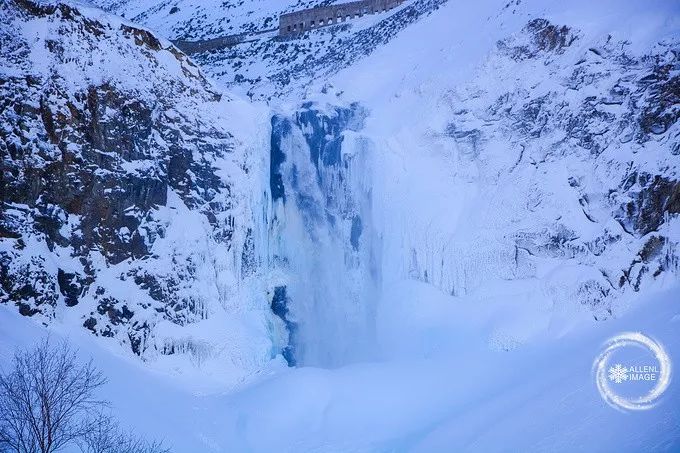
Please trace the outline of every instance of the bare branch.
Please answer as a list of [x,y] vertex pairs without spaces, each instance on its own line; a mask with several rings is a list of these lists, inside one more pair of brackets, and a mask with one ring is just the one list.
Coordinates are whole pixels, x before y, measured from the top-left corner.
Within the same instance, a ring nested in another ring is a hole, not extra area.
[[77,363],[75,352],[65,343],[53,345],[48,338],[31,351],[20,351],[15,354],[12,369],[6,374],[0,376],[0,449],[33,453],[49,453],[57,451],[81,436],[83,427],[81,421],[91,416],[104,402],[95,398],[95,391],[106,382],[101,373],[95,369],[91,362],[81,366]]
[[96,390],[107,382],[91,361],[83,365],[78,363],[75,352],[65,342],[58,345],[52,344],[48,338],[31,351],[20,351],[16,353],[10,370],[5,370],[6,374],[0,374],[0,453],[10,452],[31,453],[53,453],[67,446],[78,446],[85,453],[166,453],[170,451],[157,441],[150,442],[133,434],[122,431],[115,419],[102,409],[108,407],[108,402],[96,398]]

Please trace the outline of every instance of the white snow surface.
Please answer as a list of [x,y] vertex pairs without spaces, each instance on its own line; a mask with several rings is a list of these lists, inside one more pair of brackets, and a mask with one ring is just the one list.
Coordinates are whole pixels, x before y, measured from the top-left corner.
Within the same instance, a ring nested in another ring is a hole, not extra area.
[[[667,152],[679,125],[639,147],[617,142],[596,158],[572,143],[556,148],[561,132],[557,127],[529,143],[508,124],[487,115],[487,107],[508,92],[518,105],[548,93],[576,109],[591,93],[604,93],[617,81],[605,78],[574,91],[564,80],[583,57],[601,69],[590,49],[625,41],[630,55],[642,55],[679,36],[680,16],[676,2],[493,0],[474,3],[448,2],[350,66],[270,102],[266,108],[291,116],[304,98],[323,108],[359,102],[368,112],[363,130],[344,132],[343,155],[372,154],[351,171],[351,196],[370,194],[367,224],[372,239],[362,254],[379,257],[379,289],[375,293],[362,288],[365,262],[348,266],[343,247],[326,236],[317,243],[305,235],[299,211],[286,205],[282,235],[268,238],[268,246],[291,257],[290,268],[273,267],[256,278],[287,282],[296,271],[303,286],[290,285],[294,295],[305,285],[334,304],[319,319],[319,306],[297,308],[303,326],[319,322],[314,331],[302,331],[300,338],[345,357],[328,367],[284,368],[281,357],[263,360],[275,334],[263,328],[263,295],[239,295],[237,307],[222,307],[217,316],[180,330],[174,325],[159,326],[158,335],[178,340],[185,336],[226,346],[228,351],[206,365],[191,363],[188,357],[163,358],[163,366],[150,366],[63,322],[44,329],[0,306],[0,357],[5,365],[14,349],[29,346],[48,332],[79,347],[82,358],[93,357],[111,381],[104,390],[119,418],[143,434],[162,439],[176,451],[357,451],[676,451],[680,450],[680,391],[676,381],[655,409],[635,414],[616,412],[600,398],[590,368],[604,340],[622,331],[641,331],[661,341],[673,359],[680,357],[680,290],[676,257],[680,231],[677,215],[661,226],[668,240],[663,251],[673,265],[656,279],[645,273],[640,291],[627,287],[612,291],[603,304],[591,308],[580,302],[579,284],[591,281],[608,286],[629,266],[649,237],[630,235],[615,221],[604,192],[620,182],[626,165],[678,178],[678,157]],[[514,62],[496,50],[498,40],[522,39],[522,27],[537,16],[571,28],[579,38],[560,55]],[[601,255],[575,252],[572,256],[541,254],[535,242],[518,251],[517,236],[533,237],[565,230],[579,246],[607,234],[624,237]],[[142,12],[162,3],[146,0],[135,6],[123,1],[113,11],[142,19],[174,38],[198,2],[175,2],[181,11],[169,16],[167,1],[152,17]],[[200,220],[177,204],[178,211],[161,214],[183,219],[166,240],[177,248],[200,242]],[[370,333],[349,320],[356,307],[339,306],[350,287],[361,293],[346,300],[366,302],[375,327]],[[452,122],[465,130],[481,129],[484,139],[478,150],[443,133]],[[265,18],[293,3],[248,2],[238,11],[255,10]],[[567,181],[576,174],[590,201],[585,216],[579,193]],[[237,137],[248,143],[248,134],[269,133],[262,123]],[[289,150],[308,151],[299,135]],[[249,143],[268,154],[266,139]],[[219,1],[201,4],[209,17]],[[255,205],[252,212],[266,212],[270,207]],[[319,249],[329,262],[316,261]],[[233,127],[247,129],[248,119]],[[305,153],[288,161],[303,162]],[[357,273],[340,274],[349,266]]]
[[331,370],[307,367],[264,373],[238,392],[198,394],[189,386],[161,373],[153,372],[133,359],[113,355],[86,333],[55,326],[46,331],[6,307],[0,307],[0,360],[6,364],[15,349],[29,347],[49,332],[53,340],[66,338],[79,349],[81,359],[92,358],[110,379],[102,394],[112,401],[115,415],[139,433],[163,440],[177,452],[216,451],[311,451],[326,452],[365,451],[646,451],[676,451],[680,446],[680,392],[673,382],[657,408],[639,413],[622,413],[608,406],[598,394],[591,371],[592,363],[606,339],[622,331],[640,330],[661,342],[673,358],[680,354],[678,287],[662,292],[650,291],[626,316],[604,325],[588,325],[573,329],[569,335],[544,334],[525,349],[508,352],[491,350],[481,339],[489,324],[478,312],[454,303],[425,284],[407,284],[395,290],[395,314],[409,333],[408,344],[393,351],[393,360],[359,363]]

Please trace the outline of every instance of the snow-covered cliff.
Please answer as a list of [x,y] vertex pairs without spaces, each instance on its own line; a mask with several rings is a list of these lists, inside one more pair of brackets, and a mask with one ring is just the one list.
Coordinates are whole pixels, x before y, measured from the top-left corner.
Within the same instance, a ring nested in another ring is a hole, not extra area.
[[[316,136],[317,124],[325,125],[324,138],[340,148],[336,160],[311,152],[312,164],[341,174],[349,167],[360,182],[370,214],[361,231],[368,239],[369,271],[356,275],[341,274],[331,261],[302,259],[320,273],[330,269],[357,288],[375,285],[362,308],[375,316],[374,325],[362,333],[347,328],[330,336],[370,338],[377,353],[394,354],[419,340],[399,338],[413,326],[406,319],[428,309],[427,296],[419,294],[416,282],[424,282],[451,296],[450,303],[478,309],[480,317],[499,311],[507,314],[491,322],[488,340],[492,347],[511,350],[539,335],[565,333],[573,323],[609,320],[624,314],[639,293],[674,284],[678,279],[680,132],[678,128],[678,24],[672,2],[657,2],[652,9],[633,4],[623,6],[524,2],[470,6],[448,3],[436,9],[412,1],[403,7],[423,9],[415,22],[400,33],[387,34],[379,47],[357,45],[352,36],[370,32],[355,23],[338,32],[351,49],[363,49],[368,56],[334,60],[335,75],[325,77],[314,50],[304,59],[310,71],[302,85],[290,84],[291,93],[304,93],[313,104],[298,105],[293,94],[278,102],[292,111],[290,118],[313,118],[298,126],[306,136]],[[362,125],[340,132],[345,141],[333,141],[344,120],[328,121],[328,105],[347,106],[362,112]],[[321,196],[303,198],[306,208],[329,209],[320,199],[346,199],[345,189],[324,184],[320,178]],[[332,311],[338,327],[348,316],[334,304],[319,300],[316,310]],[[297,153],[297,170],[310,152],[300,139],[286,155]],[[331,332],[318,312],[297,319]],[[311,278],[304,289],[327,292],[329,283]],[[351,238],[336,232],[343,253],[352,252]],[[276,94],[282,86],[271,80],[261,86]],[[282,185],[295,194],[301,190],[293,178]],[[320,38],[313,32],[295,42],[304,45]],[[291,309],[307,303],[302,296],[290,300]],[[359,356],[372,348],[364,344],[349,355]],[[375,27],[385,27],[400,16],[398,12]]]
[[227,368],[229,380],[260,368],[275,356],[286,342],[282,322],[269,311],[269,289],[261,271],[267,260],[267,232],[263,209],[267,194],[269,114],[213,87],[197,66],[171,44],[147,30],[87,7],[14,0],[0,5],[3,44],[1,132],[2,168],[2,210],[0,220],[1,302],[17,306],[18,310],[47,324],[56,320],[102,337],[111,337],[125,349],[164,368],[186,363],[215,363],[217,373]]
[[[631,21],[591,28],[587,15],[569,16],[556,4],[523,2],[469,6],[418,0],[390,12],[285,40],[272,36],[224,50],[195,56],[220,81],[272,101],[269,106],[250,106],[210,84],[188,58],[150,32],[91,9],[16,1],[5,5],[8,67],[5,72],[7,98],[30,100],[4,111],[6,207],[3,212],[5,298],[27,315],[70,319],[99,335],[112,336],[146,359],[185,354],[200,362],[215,355],[215,345],[228,343],[234,361],[249,369],[261,366],[281,352],[290,363],[338,364],[377,352],[383,320],[392,318],[394,291],[407,281],[425,282],[452,296],[452,303],[508,306],[513,320],[495,325],[490,342],[510,349],[557,322],[585,317],[603,321],[624,311],[628,300],[640,289],[678,279],[678,60],[674,21],[660,19],[671,5],[661,2]],[[247,5],[133,4],[100,5],[158,27],[173,37],[206,38],[225,32],[196,35],[180,13],[160,13],[171,7],[194,15],[206,8],[214,13],[201,18],[203,32],[233,16],[245,22]],[[234,82],[224,66],[246,60],[254,78]],[[275,16],[281,6],[266,5],[257,13]],[[641,30],[632,39],[621,36],[630,27]],[[614,17],[626,17],[630,12],[621,7]]]

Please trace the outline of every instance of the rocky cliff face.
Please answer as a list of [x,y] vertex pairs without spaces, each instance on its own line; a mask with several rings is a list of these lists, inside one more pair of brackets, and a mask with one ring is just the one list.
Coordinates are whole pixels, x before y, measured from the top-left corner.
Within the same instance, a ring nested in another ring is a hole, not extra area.
[[[2,157],[0,236],[0,301],[46,323],[59,320],[111,338],[142,358],[172,364],[183,355],[200,364],[215,358],[241,372],[260,368],[281,351],[289,364],[338,365],[357,358],[372,345],[377,313],[388,314],[402,280],[424,282],[461,301],[483,304],[507,298],[513,318],[498,335],[504,349],[521,342],[532,329],[551,328],[555,312],[601,320],[615,316],[629,296],[666,280],[677,280],[680,200],[679,64],[676,38],[641,47],[621,38],[588,34],[573,25],[524,16],[513,34],[501,28],[522,2],[510,2],[495,16],[483,16],[502,37],[473,62],[478,66],[465,81],[455,77],[464,45],[476,44],[478,37],[459,36],[418,59],[422,37],[439,42],[420,21],[451,5],[439,0],[416,0],[387,16],[370,17],[285,40],[271,36],[195,58],[214,75],[254,96],[272,100],[287,93],[276,113],[240,101],[214,88],[187,57],[151,32],[87,8],[13,0],[0,6],[3,68],[0,77],[0,150]],[[172,28],[177,37],[214,18],[199,16]],[[171,5],[159,1],[157,9],[135,16],[150,21]],[[433,22],[435,26],[450,27],[450,15]],[[127,12],[133,6],[124,1],[115,7]]]
[[[631,289],[637,292],[643,283],[670,271],[670,278],[677,273],[677,218],[680,193],[678,148],[680,141],[677,104],[680,99],[680,66],[677,41],[663,41],[642,53],[632,50],[629,43],[609,36],[583,50],[579,31],[539,18],[528,23],[521,34],[498,43],[498,57],[490,71],[508,74],[511,66],[530,66],[521,73],[531,74],[538,64],[550,68],[546,77],[522,82],[520,89],[504,93],[482,111],[459,112],[449,128],[456,141],[471,143],[471,137],[480,142],[499,132],[521,150],[512,171],[533,167],[553,175],[558,164],[568,167],[567,183],[582,212],[582,221],[576,213],[558,219],[546,230],[530,233],[522,231],[515,234],[515,245],[523,252],[536,257],[565,258],[597,268],[601,275],[576,282],[576,292],[582,304],[590,306],[598,317],[606,317],[618,293]],[[481,128],[467,128],[464,123],[471,117],[484,121]],[[481,132],[494,120],[504,125],[495,133]],[[536,193],[543,194],[556,189],[547,186],[549,180],[535,177],[544,184]],[[481,84],[475,84],[475,90],[483,89]],[[545,204],[537,199],[539,209]]]
[[319,366],[336,366],[368,355],[375,318],[375,308],[380,271],[373,228],[370,172],[373,152],[370,139],[362,134],[367,112],[357,104],[338,106],[308,102],[289,115],[276,114],[272,119],[270,190],[272,197],[271,235],[276,244],[272,249],[276,271],[283,276],[276,303],[280,305],[276,312],[285,322],[290,335],[286,356],[290,362]]
[[[238,324],[237,308],[248,278],[258,272],[266,245],[258,236],[260,212],[252,212],[267,187],[258,185],[264,158],[256,155],[252,129],[267,135],[267,124],[258,122],[254,109],[214,89],[194,64],[167,41],[159,40],[150,32],[89,9],[60,4],[49,5],[25,0],[12,0],[0,6],[3,69],[0,75],[0,153],[2,160],[0,230],[0,303],[16,305],[23,315],[38,317],[46,323],[56,318],[83,326],[99,336],[113,337],[136,354],[146,358],[182,352],[211,356],[211,340],[190,329],[198,322],[225,315]],[[271,343],[267,349],[268,311],[263,289],[260,333],[265,337],[259,352],[263,361],[271,357]],[[253,309],[258,302],[245,303]]]
[[468,82],[448,85],[445,78],[434,76],[435,82],[424,81],[410,92],[405,87],[400,94],[410,102],[430,106],[417,126],[403,132],[398,141],[414,142],[410,150],[393,145],[394,152],[406,154],[409,165],[416,166],[418,160],[431,159],[443,168],[427,167],[431,178],[443,180],[433,193],[426,183],[409,180],[414,187],[385,178],[388,193],[408,193],[426,187],[430,196],[441,198],[445,190],[457,195],[432,203],[443,208],[437,216],[411,202],[406,212],[393,203],[383,209],[402,212],[383,228],[394,231],[392,225],[405,223],[407,227],[392,240],[395,249],[402,249],[401,268],[394,271],[433,285],[450,294],[482,302],[514,294],[546,313],[580,311],[599,321],[617,315],[637,291],[678,279],[678,198],[680,194],[678,101],[680,68],[677,39],[669,38],[645,48],[608,35],[594,37],[576,28],[542,19],[532,19],[520,30],[498,41]]

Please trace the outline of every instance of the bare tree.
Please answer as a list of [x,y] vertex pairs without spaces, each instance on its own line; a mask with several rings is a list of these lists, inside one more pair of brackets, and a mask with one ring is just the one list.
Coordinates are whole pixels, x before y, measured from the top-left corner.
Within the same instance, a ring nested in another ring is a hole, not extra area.
[[107,403],[95,398],[95,390],[107,382],[101,373],[94,368],[91,361],[83,365],[78,364],[75,353],[65,342],[54,346],[47,338],[33,350],[17,352],[14,357],[11,370],[0,376],[0,451],[11,451],[31,453],[49,453],[54,452],[81,438],[90,427],[82,421],[97,415],[99,408]]
[[83,453],[169,453],[169,450],[163,447],[162,443],[155,441],[148,441],[142,438],[126,432],[122,431],[114,418],[111,415],[101,412],[94,419],[88,422],[88,428],[78,442]]

